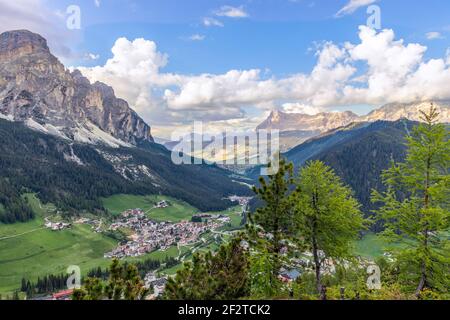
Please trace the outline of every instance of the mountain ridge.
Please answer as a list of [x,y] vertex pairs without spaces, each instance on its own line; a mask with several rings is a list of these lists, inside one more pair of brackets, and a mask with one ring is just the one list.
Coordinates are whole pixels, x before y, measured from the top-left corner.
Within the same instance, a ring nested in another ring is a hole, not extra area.
[[45,39],[39,35],[26,30],[7,31],[0,35],[0,117],[12,121],[20,121],[30,125],[36,129],[36,122],[41,131],[67,139],[87,143],[101,143],[116,147],[121,144],[114,140],[119,140],[128,145],[136,145],[141,141],[154,142],[151,132],[151,128],[136,112],[131,109],[126,101],[116,97],[113,88],[105,84],[98,82],[92,84],[77,70],[70,72],[56,57],[52,55]]

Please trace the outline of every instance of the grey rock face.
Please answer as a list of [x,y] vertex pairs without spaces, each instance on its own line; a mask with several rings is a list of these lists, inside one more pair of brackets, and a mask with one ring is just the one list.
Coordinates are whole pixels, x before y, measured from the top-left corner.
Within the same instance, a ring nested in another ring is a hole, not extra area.
[[24,30],[6,32],[0,35],[0,115],[7,116],[15,121],[28,121],[51,133],[56,133],[71,139],[87,142],[96,142],[86,136],[86,132],[100,137],[97,141],[116,139],[134,145],[141,141],[153,141],[150,127],[128,105],[126,101],[116,98],[114,91],[111,87],[99,82],[92,84],[76,70],[70,73],[50,52],[45,39],[37,34]]
[[293,131],[302,130],[323,132],[347,125],[358,119],[357,115],[351,112],[320,113],[315,115],[285,113],[280,111],[273,111],[267,119],[257,127],[258,130],[263,129],[276,129],[282,131]]

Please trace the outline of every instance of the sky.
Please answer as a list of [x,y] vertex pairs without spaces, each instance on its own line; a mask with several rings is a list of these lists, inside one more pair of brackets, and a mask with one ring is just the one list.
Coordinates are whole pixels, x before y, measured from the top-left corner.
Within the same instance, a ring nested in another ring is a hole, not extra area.
[[314,114],[319,112],[350,110],[360,115],[389,102],[408,102],[432,99],[450,99],[450,43],[450,2],[439,0],[418,1],[392,0],[161,0],[0,0],[0,32],[17,29],[28,29],[47,38],[52,51],[68,68],[77,68],[91,81],[102,81],[112,86],[119,97],[124,99],[150,124],[155,135],[168,138],[174,129],[190,125],[195,121],[203,121],[212,131],[230,127],[238,129],[254,128],[273,110]]

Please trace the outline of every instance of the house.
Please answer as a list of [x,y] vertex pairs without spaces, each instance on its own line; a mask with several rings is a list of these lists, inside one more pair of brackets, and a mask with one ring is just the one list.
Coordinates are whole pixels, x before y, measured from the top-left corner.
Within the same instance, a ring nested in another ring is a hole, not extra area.
[[73,289],[71,289],[67,290],[61,291],[52,295],[54,301],[55,300],[71,300],[71,297],[73,293]]
[[297,280],[301,275],[300,271],[299,271],[296,269],[290,269],[292,270],[287,270],[281,273],[280,275],[280,279],[284,282],[292,282]]
[[156,208],[165,208],[169,207],[169,205],[167,201],[165,200],[163,200],[161,201],[156,204]]

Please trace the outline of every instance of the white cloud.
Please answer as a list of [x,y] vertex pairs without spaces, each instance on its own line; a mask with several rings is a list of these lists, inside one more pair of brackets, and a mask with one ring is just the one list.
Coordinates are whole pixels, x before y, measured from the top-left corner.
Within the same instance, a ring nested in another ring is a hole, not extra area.
[[249,16],[247,12],[245,11],[243,6],[237,7],[235,7],[227,5],[223,6],[219,9],[215,11],[215,15],[223,17],[236,18],[245,18]]
[[361,7],[370,5],[371,4],[376,2],[378,0],[350,0],[348,3],[335,14],[335,17],[340,17],[354,13],[357,10]]
[[427,34],[426,32],[426,37],[428,40],[443,39],[443,37],[441,33],[439,32],[428,32]]
[[393,30],[385,30],[378,32],[365,26],[360,26],[358,43],[348,43],[337,45],[331,42],[323,43],[316,51],[317,63],[310,73],[298,73],[282,78],[277,78],[258,69],[244,70],[231,70],[222,74],[209,74],[189,75],[165,73],[163,69],[168,62],[168,57],[158,51],[155,43],[149,40],[139,39],[132,41],[122,38],[117,40],[112,50],[114,56],[103,66],[79,69],[92,81],[103,81],[113,86],[118,96],[124,98],[147,120],[151,123],[179,125],[194,120],[234,123],[238,125],[244,125],[249,113],[253,116],[274,108],[280,108],[289,112],[300,111],[310,113],[333,109],[338,106],[365,105],[376,105],[392,102],[407,102],[431,99],[450,99],[450,92],[447,87],[450,82],[450,53],[441,59],[426,60],[424,56],[427,49],[425,46],[396,39]]
[[211,27],[214,26],[219,27],[223,27],[224,25],[223,23],[216,19],[207,17],[203,19],[203,25],[207,27]]
[[194,41],[203,41],[206,37],[203,35],[197,34],[193,34],[195,35],[191,35],[189,38],[189,40]]
[[300,103],[286,103],[282,105],[282,111],[286,113],[298,113],[310,115],[315,115],[321,112],[319,108],[311,106],[312,105],[307,105]]
[[101,1],[99,0],[94,0],[94,3],[96,7],[100,7],[101,5]]
[[130,41],[125,38],[118,38],[112,49],[113,58],[107,60],[105,66],[98,66],[90,68],[84,67],[77,68],[93,82],[98,81],[104,82],[112,86],[118,96],[128,101],[132,107],[146,118],[158,104],[158,98],[153,95],[152,89],[159,86],[163,87],[177,82],[169,74],[159,75],[159,70],[167,64],[168,60],[167,56],[157,51],[156,44],[152,41],[141,39]]

